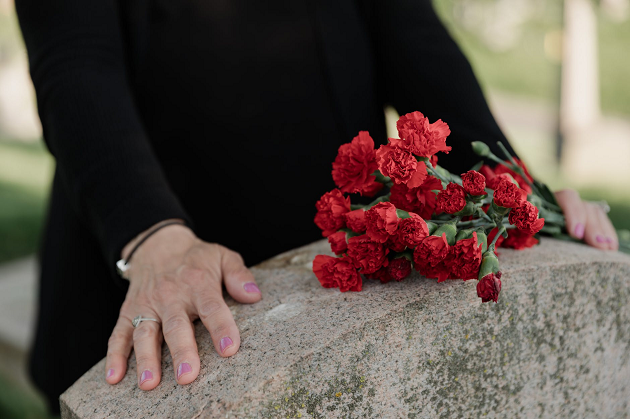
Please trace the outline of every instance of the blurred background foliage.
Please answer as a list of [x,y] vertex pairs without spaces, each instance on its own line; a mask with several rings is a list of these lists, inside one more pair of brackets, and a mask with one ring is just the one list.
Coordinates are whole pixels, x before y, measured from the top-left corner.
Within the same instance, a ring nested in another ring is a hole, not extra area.
[[[566,0],[435,0],[436,9],[471,62],[497,118],[518,152],[528,164],[534,174],[553,188],[576,187],[587,199],[607,199],[613,208],[610,214],[617,228],[630,228],[630,187],[618,187],[629,180],[622,172],[613,183],[611,176],[590,176],[592,181],[585,182],[563,170],[555,156],[558,134],[564,31],[564,11]],[[12,0],[0,0],[0,263],[35,254],[39,243],[54,163],[42,143],[34,96],[28,73],[26,56],[15,14]],[[629,0],[603,0],[592,3],[597,27],[596,35],[599,100],[602,116],[606,126],[614,125],[616,129],[604,135],[615,137],[621,150],[630,143],[630,55],[628,47],[630,41]],[[17,367],[9,365],[8,369],[0,368],[0,418],[36,418],[45,416],[42,402],[31,389],[16,384],[15,378],[8,371]],[[2,347],[2,334],[0,330],[0,357],[9,352]],[[630,156],[620,155],[621,164],[627,166]],[[602,141],[602,136],[593,135],[592,141]],[[609,162],[595,161],[592,165],[603,165]],[[609,152],[612,159],[617,151],[613,148]]]

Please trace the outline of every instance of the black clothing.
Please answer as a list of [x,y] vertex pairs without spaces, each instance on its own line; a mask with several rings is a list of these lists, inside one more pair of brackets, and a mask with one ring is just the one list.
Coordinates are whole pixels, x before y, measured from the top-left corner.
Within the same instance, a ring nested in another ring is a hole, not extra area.
[[350,141],[360,130],[369,130],[376,142],[386,141],[382,106],[392,104],[401,114],[419,110],[433,121],[440,118],[451,126],[451,155],[440,154],[440,165],[465,171],[478,160],[470,151],[470,141],[504,142],[468,63],[433,12],[429,0],[296,0],[290,1],[202,0],[57,0],[51,1],[15,0],[28,52],[46,142],[57,163],[43,247],[39,320],[31,364],[33,378],[57,410],[56,397],[103,355],[125,293],[124,282],[116,277],[113,268],[123,246],[137,234],[165,218],[187,219],[201,239],[220,243],[241,253],[249,266],[279,253],[322,237],[313,223],[315,200],[332,188],[331,165],[340,144]]

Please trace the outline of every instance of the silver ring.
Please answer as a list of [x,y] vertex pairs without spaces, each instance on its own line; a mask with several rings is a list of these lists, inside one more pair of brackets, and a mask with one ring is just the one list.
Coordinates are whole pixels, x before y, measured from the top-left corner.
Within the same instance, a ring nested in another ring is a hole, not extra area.
[[591,201],[591,203],[597,206],[602,209],[603,212],[607,214],[609,213],[611,208],[610,207],[606,200],[602,200],[600,201]]
[[141,316],[143,315],[137,315],[132,321],[132,326],[135,328],[137,328],[139,324],[143,321],[153,321],[157,323],[159,323],[160,322],[156,319],[152,318],[145,318]]

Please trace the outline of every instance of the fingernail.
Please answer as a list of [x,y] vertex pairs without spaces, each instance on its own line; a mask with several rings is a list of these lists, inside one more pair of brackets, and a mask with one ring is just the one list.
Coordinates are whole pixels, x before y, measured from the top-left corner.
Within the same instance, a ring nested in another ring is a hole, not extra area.
[[609,243],[614,243],[614,240],[612,238],[608,237],[606,237],[606,241]]
[[227,348],[233,344],[233,342],[230,337],[225,337],[221,339],[220,344],[220,349],[222,353],[224,352],[226,348]]
[[190,364],[186,363],[181,363],[178,368],[177,373],[177,377],[178,379],[183,375],[192,371]]
[[107,373],[106,378],[109,378],[114,375],[114,369],[112,368],[110,368]]
[[582,223],[578,223],[575,227],[574,232],[577,238],[582,239],[584,235],[584,231],[585,229],[583,224]]
[[596,237],[596,241],[600,243],[608,242],[607,241],[607,240],[604,236],[598,235]]
[[244,288],[246,292],[251,293],[261,293],[260,289],[258,287],[255,283],[251,282],[249,283],[244,284]]
[[142,374],[140,380],[140,385],[149,380],[153,379],[153,375],[151,371],[147,370],[144,370]]

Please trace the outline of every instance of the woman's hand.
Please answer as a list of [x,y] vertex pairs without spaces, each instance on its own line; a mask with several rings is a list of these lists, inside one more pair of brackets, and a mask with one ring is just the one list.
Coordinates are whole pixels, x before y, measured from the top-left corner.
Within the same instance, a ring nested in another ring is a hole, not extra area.
[[575,190],[568,189],[555,192],[556,198],[565,215],[567,229],[570,235],[576,239],[583,240],[588,244],[594,247],[604,250],[618,250],[619,247],[617,234],[610,220],[602,207],[594,203],[583,201]]
[[[127,272],[130,284],[126,299],[121,308],[118,321],[109,340],[106,364],[106,381],[111,384],[117,383],[124,377],[131,348],[135,348],[138,386],[145,391],[156,387],[161,379],[161,345],[165,338],[173,360],[174,374],[179,384],[187,384],[196,379],[200,370],[200,362],[192,322],[199,317],[210,333],[217,352],[225,358],[237,353],[240,343],[239,332],[232,315],[222,296],[222,282],[233,299],[242,303],[253,303],[261,300],[261,294],[250,271],[245,266],[243,260],[239,254],[217,244],[206,243],[198,239],[190,229],[180,225],[172,225],[163,228],[147,239],[134,254]],[[138,315],[156,319],[160,322],[143,321],[134,329],[131,322]],[[142,234],[123,249],[122,256],[127,256],[131,248],[144,235]]]

